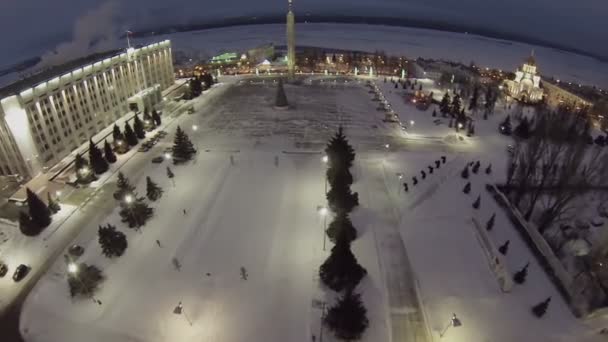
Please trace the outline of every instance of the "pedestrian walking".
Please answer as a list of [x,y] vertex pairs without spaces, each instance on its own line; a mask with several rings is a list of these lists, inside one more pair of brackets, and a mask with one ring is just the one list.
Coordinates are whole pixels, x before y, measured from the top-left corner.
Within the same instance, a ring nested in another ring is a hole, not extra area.
[[185,216],[187,214],[186,209],[183,209],[183,215]]
[[160,241],[157,239],[156,242],[158,246],[162,248]]

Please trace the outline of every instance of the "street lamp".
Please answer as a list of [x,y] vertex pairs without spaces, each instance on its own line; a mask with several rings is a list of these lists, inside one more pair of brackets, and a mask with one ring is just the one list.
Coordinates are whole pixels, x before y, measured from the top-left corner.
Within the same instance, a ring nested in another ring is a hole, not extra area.
[[328,161],[328,156],[326,155],[322,157],[323,164],[324,163],[326,163],[327,165]]
[[323,222],[324,220],[323,227],[323,251],[327,250],[326,249],[326,237],[327,233],[326,232],[327,228],[326,225],[328,210],[327,208],[323,206],[319,206],[318,209],[319,214],[323,217]]
[[171,154],[167,152],[164,154],[164,158],[167,160],[171,159]]
[[440,334],[440,338],[442,338],[445,334],[449,328],[449,327],[453,326],[454,327],[458,327],[462,325],[462,323],[457,317],[455,313],[454,312],[448,324],[445,328]]
[[192,125],[192,129],[195,131],[197,131],[198,127],[197,125]]
[[130,204],[133,202],[133,196],[129,194],[127,195],[126,195],[124,199],[125,201],[125,203]]
[[73,262],[72,262],[68,264],[68,272],[71,274],[76,274],[78,270],[78,265]]
[[95,297],[87,288],[81,278],[77,274],[79,270],[77,263],[71,262],[68,264],[68,273],[72,275],[75,279],[79,281],[83,289],[87,291],[90,296],[90,297],[96,304],[101,305],[102,303],[99,299],[95,298]]
[[414,120],[410,120],[410,125],[413,126],[414,126],[415,122]]
[[185,318],[190,325],[192,326],[193,324],[186,314],[187,313],[183,310],[183,306],[181,300],[175,308],[174,307],[173,313],[177,315],[181,315],[183,313]]

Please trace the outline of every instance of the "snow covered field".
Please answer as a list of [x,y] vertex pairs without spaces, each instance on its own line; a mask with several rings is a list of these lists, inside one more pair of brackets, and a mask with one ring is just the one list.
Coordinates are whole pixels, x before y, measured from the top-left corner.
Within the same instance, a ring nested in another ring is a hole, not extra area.
[[[140,234],[123,226],[116,210],[100,221],[90,221],[75,241],[87,248],[80,261],[99,265],[108,277],[96,295],[104,304],[69,298],[64,260],[58,260],[28,296],[21,317],[21,331],[27,341],[304,341],[319,336],[320,301],[331,305],[334,296],[319,286],[317,272],[328,251],[323,252],[323,221],[317,212],[324,200],[324,170],[320,150],[340,123],[358,153],[353,173],[361,204],[351,215],[360,237],[353,244],[354,253],[369,273],[359,286],[368,310],[370,326],[362,341],[439,341],[439,333],[455,312],[464,326],[448,330],[444,341],[595,341],[596,331],[575,319],[515,230],[484,189],[485,182],[504,177],[505,146],[510,140],[497,134],[497,124],[505,117],[501,109],[487,121],[476,119],[476,136],[454,145],[444,136],[455,133],[432,123],[431,110],[423,112],[403,102],[383,81],[376,81],[399,116],[417,122],[405,135],[395,123],[383,123],[384,113],[377,110],[367,87],[353,79],[315,78],[305,80],[302,85],[286,85],[285,90],[292,107],[288,112],[273,109],[275,89],[273,78],[225,77],[217,89],[195,101],[195,115],[182,115],[167,131],[173,134],[176,123],[187,129],[199,151],[195,161],[175,168],[175,188],[165,174],[166,163],[134,168],[130,163],[147,163],[154,154],[140,154],[124,166],[124,173],[138,185],[139,194],[144,193],[145,176],[149,176],[166,190],[153,216]],[[528,280],[508,293],[502,293],[470,223],[473,216],[483,224],[493,211],[497,213],[496,224],[490,236],[495,245],[511,240],[506,266],[512,273],[530,261]],[[111,261],[102,256],[97,241],[97,225],[111,223],[127,234],[129,246],[124,256]],[[482,171],[491,161],[494,173],[471,175],[473,190],[465,196],[460,171],[469,160],[482,160]],[[540,320],[531,315],[529,307],[552,295],[547,315]],[[447,163],[422,180],[419,172],[445,154]],[[481,208],[475,211],[470,205],[479,193],[482,198]],[[240,278],[239,267],[245,267],[250,275],[246,281]],[[186,316],[172,313],[181,300]],[[172,257],[181,261],[181,271],[172,267]],[[404,194],[401,182],[408,181],[411,190]],[[418,176],[419,185],[412,187],[411,176]],[[331,333],[324,331],[324,340],[332,341]],[[195,133],[188,129],[195,123],[199,128]]]

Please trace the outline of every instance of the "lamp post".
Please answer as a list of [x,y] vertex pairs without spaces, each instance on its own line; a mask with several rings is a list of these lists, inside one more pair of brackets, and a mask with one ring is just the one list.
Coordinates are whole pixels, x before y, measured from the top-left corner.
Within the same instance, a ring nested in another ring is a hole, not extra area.
[[319,214],[323,217],[323,251],[327,250],[326,249],[326,235],[327,235],[326,231],[327,229],[326,224],[326,220],[328,212],[328,210],[326,207],[320,206],[319,205],[318,210]]
[[73,262],[69,262],[71,263],[68,263],[68,273],[72,275],[72,277],[73,277],[79,281],[83,289],[85,289],[87,293],[88,293],[90,297],[96,304],[101,305],[102,303],[99,299],[95,298],[93,294],[89,291],[84,283],[80,278],[78,274],[79,268],[77,264]]
[[184,316],[187,321],[190,325],[191,327],[193,324],[191,320],[190,320],[183,309],[183,306],[181,300],[175,308],[174,307],[173,313],[177,315],[181,315],[183,313]]
[[440,338],[442,338],[445,334],[449,328],[449,327],[453,326],[454,327],[458,327],[462,325],[462,323],[457,317],[455,313],[454,312],[450,320],[447,325],[440,334]]
[[124,201],[129,211],[129,213],[132,219],[136,220],[136,230],[141,233],[141,231],[139,228],[137,220],[134,215],[132,205],[135,200],[133,195],[129,194],[127,194],[126,196],[125,194]]
[[[324,177],[325,179],[325,194],[327,194],[327,185],[328,181],[327,176],[327,172]],[[322,162],[327,165],[328,163],[328,156],[326,155],[322,157]]]

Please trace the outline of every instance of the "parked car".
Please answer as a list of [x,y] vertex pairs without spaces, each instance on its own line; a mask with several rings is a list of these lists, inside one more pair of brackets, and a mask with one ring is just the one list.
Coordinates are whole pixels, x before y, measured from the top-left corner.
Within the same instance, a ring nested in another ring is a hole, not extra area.
[[26,265],[22,264],[20,264],[16,269],[13,275],[13,279],[16,283],[17,282],[23,279],[29,273],[30,269],[30,267]]
[[164,158],[165,157],[159,156],[157,157],[156,157],[152,159],[152,163],[154,163],[158,164],[163,162]]
[[4,277],[7,273],[8,271],[8,267],[4,262],[0,262],[0,277]]
[[68,252],[71,256],[75,257],[79,257],[82,256],[84,252],[84,248],[82,246],[75,244],[76,245],[72,245],[68,250]]

